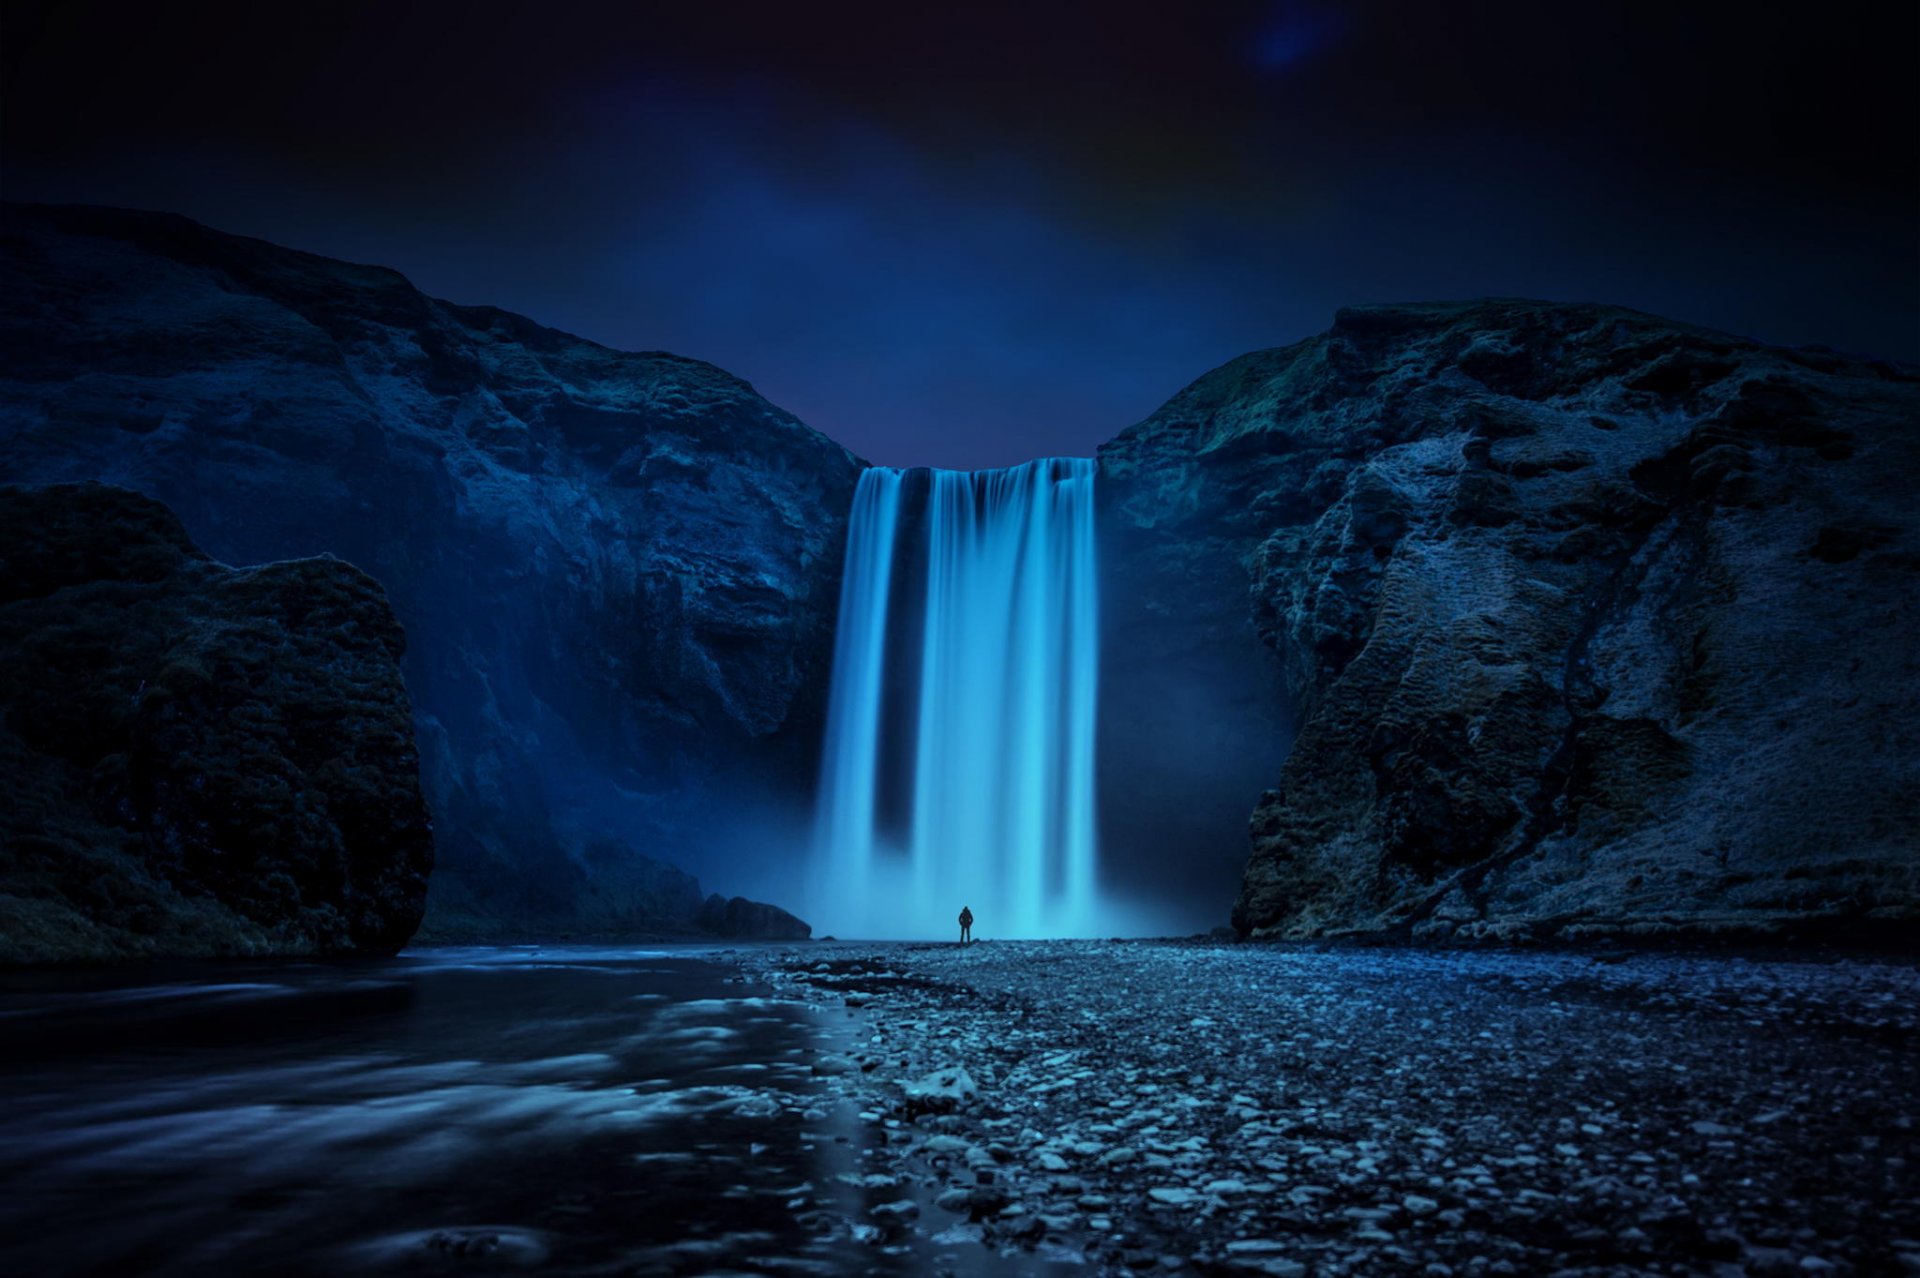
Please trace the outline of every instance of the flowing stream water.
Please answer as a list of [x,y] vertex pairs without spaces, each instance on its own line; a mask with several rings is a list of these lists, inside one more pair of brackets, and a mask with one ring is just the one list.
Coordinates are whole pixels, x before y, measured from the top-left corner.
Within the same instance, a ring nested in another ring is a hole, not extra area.
[[819,934],[903,937],[948,936],[962,906],[971,907],[980,937],[1084,936],[1097,925],[1094,759],[1099,647],[1093,460],[1047,459],[1008,469],[972,472],[870,468],[860,478],[851,515],[823,766],[810,914]]
[[872,1202],[912,1195],[913,1186],[868,1190],[863,1162],[886,1136],[822,1090],[814,1065],[857,1029],[848,1012],[774,999],[704,951],[515,947],[424,951],[388,960],[326,964],[268,963],[117,971],[12,973],[0,987],[0,1271],[33,1275],[465,1273],[969,1273],[993,1260],[982,1248],[930,1242],[953,1218],[926,1203],[917,1233],[873,1227]]

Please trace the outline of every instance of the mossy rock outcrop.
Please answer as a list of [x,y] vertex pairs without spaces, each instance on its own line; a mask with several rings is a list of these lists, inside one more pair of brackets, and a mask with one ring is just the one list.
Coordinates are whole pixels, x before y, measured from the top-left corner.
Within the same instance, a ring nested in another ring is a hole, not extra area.
[[422,917],[434,848],[400,662],[406,640],[379,584],[349,564],[325,557],[230,569],[201,553],[166,506],[122,488],[82,484],[0,488],[0,771],[8,801],[0,807],[0,961],[36,963],[173,955],[304,955],[395,952]]

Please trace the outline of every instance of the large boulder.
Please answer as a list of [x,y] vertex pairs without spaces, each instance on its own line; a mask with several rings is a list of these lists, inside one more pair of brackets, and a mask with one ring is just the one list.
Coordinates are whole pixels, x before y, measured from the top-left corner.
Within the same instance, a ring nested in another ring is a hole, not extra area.
[[1253,622],[1279,658],[1300,727],[1283,766],[1252,816],[1252,847],[1233,921],[1243,933],[1281,938],[1373,931],[1467,938],[1910,926],[1920,908],[1920,441],[1917,370],[1815,350],[1783,350],[1614,308],[1495,301],[1343,310],[1331,332],[1292,347],[1249,355],[1209,374],[1101,452],[1112,518],[1176,561],[1195,545],[1236,562]]
[[616,929],[646,905],[609,898],[621,882],[650,893],[647,857],[698,873],[772,884],[795,870],[784,850],[811,797],[847,512],[860,463],[717,367],[672,355],[619,353],[501,311],[434,301],[389,269],[352,265],[212,231],[180,217],[106,209],[15,205],[0,209],[0,481],[108,480],[166,501],[198,543],[224,562],[254,563],[329,552],[380,579],[411,639],[406,660],[428,795],[438,818],[439,852],[428,922],[444,934],[549,933],[599,920]]
[[127,490],[92,484],[0,489],[0,778],[0,963],[94,960],[152,955],[288,955],[395,952],[422,919],[434,849],[400,663],[406,640],[378,583],[344,562],[323,557],[234,570],[207,558],[165,506]]

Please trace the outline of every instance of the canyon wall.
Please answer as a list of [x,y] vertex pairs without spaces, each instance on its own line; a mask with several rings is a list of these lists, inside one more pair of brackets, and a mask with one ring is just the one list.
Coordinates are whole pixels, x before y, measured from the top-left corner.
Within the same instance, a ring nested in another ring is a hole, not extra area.
[[[1605,306],[1492,301],[1344,310],[1326,335],[1220,367],[1099,452],[1104,647],[1099,720],[1103,877],[1133,899],[1239,895],[1232,921],[1257,938],[1360,934],[1465,939],[1908,927],[1920,898],[1920,527],[1920,387],[1915,370],[1819,350],[1783,350]],[[35,485],[102,479],[162,499],[213,558],[244,565],[330,553],[379,579],[407,636],[404,671],[438,851],[425,928],[439,938],[678,930],[705,916],[738,930],[765,912],[704,900],[688,869],[725,888],[797,879],[807,842],[847,516],[861,463],[721,370],[673,355],[617,353],[500,311],[433,301],[391,271],[316,258],[153,213],[13,206],[0,214],[0,480]]]
[[108,481],[160,498],[211,556],[237,565],[331,553],[381,581],[409,638],[405,668],[438,845],[427,930],[440,936],[627,930],[652,918],[666,861],[731,887],[796,862],[813,784],[846,515],[860,463],[722,370],[674,355],[619,353],[497,310],[434,301],[391,270],[343,263],[213,231],[176,216],[101,209],[5,206],[0,227],[0,482]]
[[1895,932],[1920,915],[1920,381],[1915,370],[1819,350],[1783,350],[1610,307],[1493,301],[1343,310],[1330,332],[1292,347],[1245,356],[1209,374],[1101,451],[1116,522],[1169,558],[1233,562],[1254,625],[1280,661],[1299,731],[1251,819],[1251,851],[1232,921],[1255,938],[1377,934],[1473,940],[1630,933]]

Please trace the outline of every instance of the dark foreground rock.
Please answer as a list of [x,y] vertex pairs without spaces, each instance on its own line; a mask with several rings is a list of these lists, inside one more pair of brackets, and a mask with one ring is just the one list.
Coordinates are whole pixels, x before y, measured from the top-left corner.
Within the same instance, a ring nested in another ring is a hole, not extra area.
[[777,906],[736,897],[729,899],[715,893],[706,899],[694,922],[701,930],[731,939],[779,940],[805,940],[811,937],[811,926]]
[[491,934],[597,927],[609,916],[644,915],[645,902],[608,899],[621,874],[596,883],[607,845],[711,877],[722,868],[744,884],[780,861],[767,828],[787,829],[812,792],[846,515],[859,465],[850,455],[715,366],[663,353],[622,354],[498,310],[431,300],[392,270],[343,263],[211,230],[179,217],[109,209],[6,206],[0,213],[0,481],[109,480],[164,500],[208,553],[233,564],[333,553],[379,578],[410,638],[406,671],[440,850],[429,911],[443,931]]
[[431,913],[415,939],[424,945],[574,942],[625,943],[709,940],[716,936],[730,939],[791,941],[811,938],[811,926],[779,907],[745,898],[704,894],[697,877],[673,866],[636,853],[628,844],[604,838],[585,846],[578,862],[581,877],[569,912],[540,918],[478,916],[450,911]]
[[731,940],[805,941],[811,938],[812,926],[782,908],[742,897],[704,896],[697,878],[676,868],[644,857],[617,843],[605,842],[589,848],[584,859],[585,880],[575,909],[566,919],[531,922],[440,915],[430,917],[415,938],[422,945],[529,943],[596,943],[605,944]]
[[847,946],[740,958],[791,996],[847,1010],[846,1048],[814,1066],[874,1124],[862,1165],[875,1243],[935,1232],[963,1273],[987,1247],[993,1272],[1030,1273],[1064,1261],[1100,1274],[1339,1275],[1877,1275],[1920,1271],[1920,974],[1911,962],[1388,950],[1320,951],[1188,944],[994,943],[971,946]]
[[406,640],[378,583],[342,561],[315,558],[235,570],[209,560],[162,504],[103,484],[0,489],[0,958],[0,962],[48,962],[141,956],[393,953],[412,935],[421,918],[434,851],[400,663]]
[[1300,715],[1297,738],[1252,818],[1253,846],[1233,920],[1256,937],[1388,930],[1467,939],[1662,931],[1898,930],[1920,919],[1920,508],[1920,372],[1818,350],[1783,350],[1610,307],[1494,302],[1343,310],[1329,333],[1296,346],[1247,356],[1211,373],[1101,451],[1111,521],[1131,538],[1147,575],[1196,582],[1226,558],[1241,564],[1253,621],[1280,659]]

